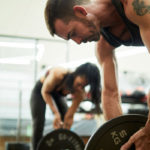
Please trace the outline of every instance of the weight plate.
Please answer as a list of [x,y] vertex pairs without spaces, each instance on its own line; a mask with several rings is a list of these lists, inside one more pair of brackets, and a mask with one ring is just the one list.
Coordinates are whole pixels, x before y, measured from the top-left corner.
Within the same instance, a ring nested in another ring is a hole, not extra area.
[[[131,135],[132,135],[142,127],[145,125],[147,118],[146,116],[140,115],[132,114],[130,115],[124,115],[113,119],[103,124],[90,138],[88,142],[85,147],[85,150],[119,150],[122,145],[126,142],[127,142]],[[135,149],[134,144],[130,149],[130,150],[134,150]]]
[[43,137],[38,146],[38,150],[84,150],[84,143],[80,137],[75,133],[69,130],[65,129],[58,129],[56,130],[55,130],[49,133],[44,137]]

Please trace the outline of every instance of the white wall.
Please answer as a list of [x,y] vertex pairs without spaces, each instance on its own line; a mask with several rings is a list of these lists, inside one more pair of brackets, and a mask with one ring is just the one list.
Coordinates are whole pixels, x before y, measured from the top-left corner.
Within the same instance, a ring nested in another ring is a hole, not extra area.
[[[59,40],[63,43],[58,44],[56,41],[56,43],[50,42],[52,43],[44,42],[45,51],[40,61],[40,65],[44,64],[51,65],[55,65],[72,61],[75,61],[91,59],[95,59],[95,47],[93,43],[87,44],[77,45],[73,42],[69,42],[69,47],[70,51],[69,52],[66,50],[67,46],[66,45],[66,41],[63,40],[56,36],[55,38],[51,37],[46,27],[44,19],[44,9],[46,1],[47,0],[0,0],[0,11],[1,9],[0,18],[0,35],[10,35],[19,36],[30,37],[39,38],[54,39]],[[148,53],[143,53],[135,54],[125,57],[125,56],[118,58],[119,65],[119,69],[124,70],[129,70],[148,73],[150,72],[149,66],[150,62],[150,58]],[[128,49],[134,49],[126,47],[128,48],[121,47],[121,48],[115,52],[121,51],[121,53],[123,53],[122,51],[133,51]],[[139,48],[135,50],[137,51],[142,48]]]

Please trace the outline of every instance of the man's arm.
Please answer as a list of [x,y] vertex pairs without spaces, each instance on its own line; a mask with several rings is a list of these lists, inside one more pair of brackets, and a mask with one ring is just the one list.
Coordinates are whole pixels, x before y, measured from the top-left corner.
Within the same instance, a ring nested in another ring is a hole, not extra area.
[[[124,6],[125,13],[129,20],[130,20],[134,23],[139,26],[141,36],[143,41],[145,45],[149,51],[150,52],[150,15],[150,1],[148,0],[122,0],[122,2]],[[144,128],[139,130],[135,134],[130,137],[129,141],[124,144],[121,149],[121,150],[125,150],[129,149],[130,146],[134,143],[136,147],[136,149],[143,150],[149,150],[150,146],[150,114],[149,112],[148,119]],[[150,100],[150,96],[148,99],[148,104]],[[150,107],[149,105],[149,109],[150,111]],[[149,66],[148,64],[147,68]]]
[[147,47],[150,53],[150,1],[148,0],[122,0],[123,6],[124,4],[125,13],[129,20],[131,20],[131,21],[139,26],[140,31],[142,39],[146,47]]
[[[146,132],[149,133],[149,137],[150,135],[150,112],[149,110],[148,118],[147,122],[145,126]],[[150,89],[149,91],[147,101],[149,109],[150,111]]]
[[[132,21],[139,26],[140,31],[142,39],[145,45],[149,51],[150,54],[150,0],[128,0],[128,5],[126,6],[130,7],[128,9],[130,10],[128,14],[127,14],[129,18]],[[150,113],[149,111],[148,119],[144,129],[149,141],[150,143]],[[148,94],[148,98],[147,100],[149,109],[150,111],[150,90]],[[145,144],[146,146],[146,141]]]
[[106,120],[109,120],[118,116],[122,115],[122,111],[121,109],[119,92],[118,85],[118,79],[117,65],[113,49],[115,48],[113,47],[106,42],[102,36],[101,36],[100,40],[97,45],[97,50],[96,52],[97,58],[101,66],[102,70],[103,83],[102,88],[102,101],[104,116]]

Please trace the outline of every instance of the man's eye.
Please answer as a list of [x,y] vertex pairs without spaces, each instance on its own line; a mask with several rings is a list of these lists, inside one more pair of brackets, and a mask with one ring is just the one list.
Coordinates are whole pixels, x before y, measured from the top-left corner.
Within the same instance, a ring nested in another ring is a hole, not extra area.
[[72,37],[76,36],[76,33],[73,31],[70,36]]

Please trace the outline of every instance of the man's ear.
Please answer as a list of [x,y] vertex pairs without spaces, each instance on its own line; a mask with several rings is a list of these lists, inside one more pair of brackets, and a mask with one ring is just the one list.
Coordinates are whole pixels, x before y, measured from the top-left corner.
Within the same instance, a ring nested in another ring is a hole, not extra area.
[[74,13],[77,17],[85,17],[87,14],[87,12],[84,7],[77,5],[76,5],[73,7]]

